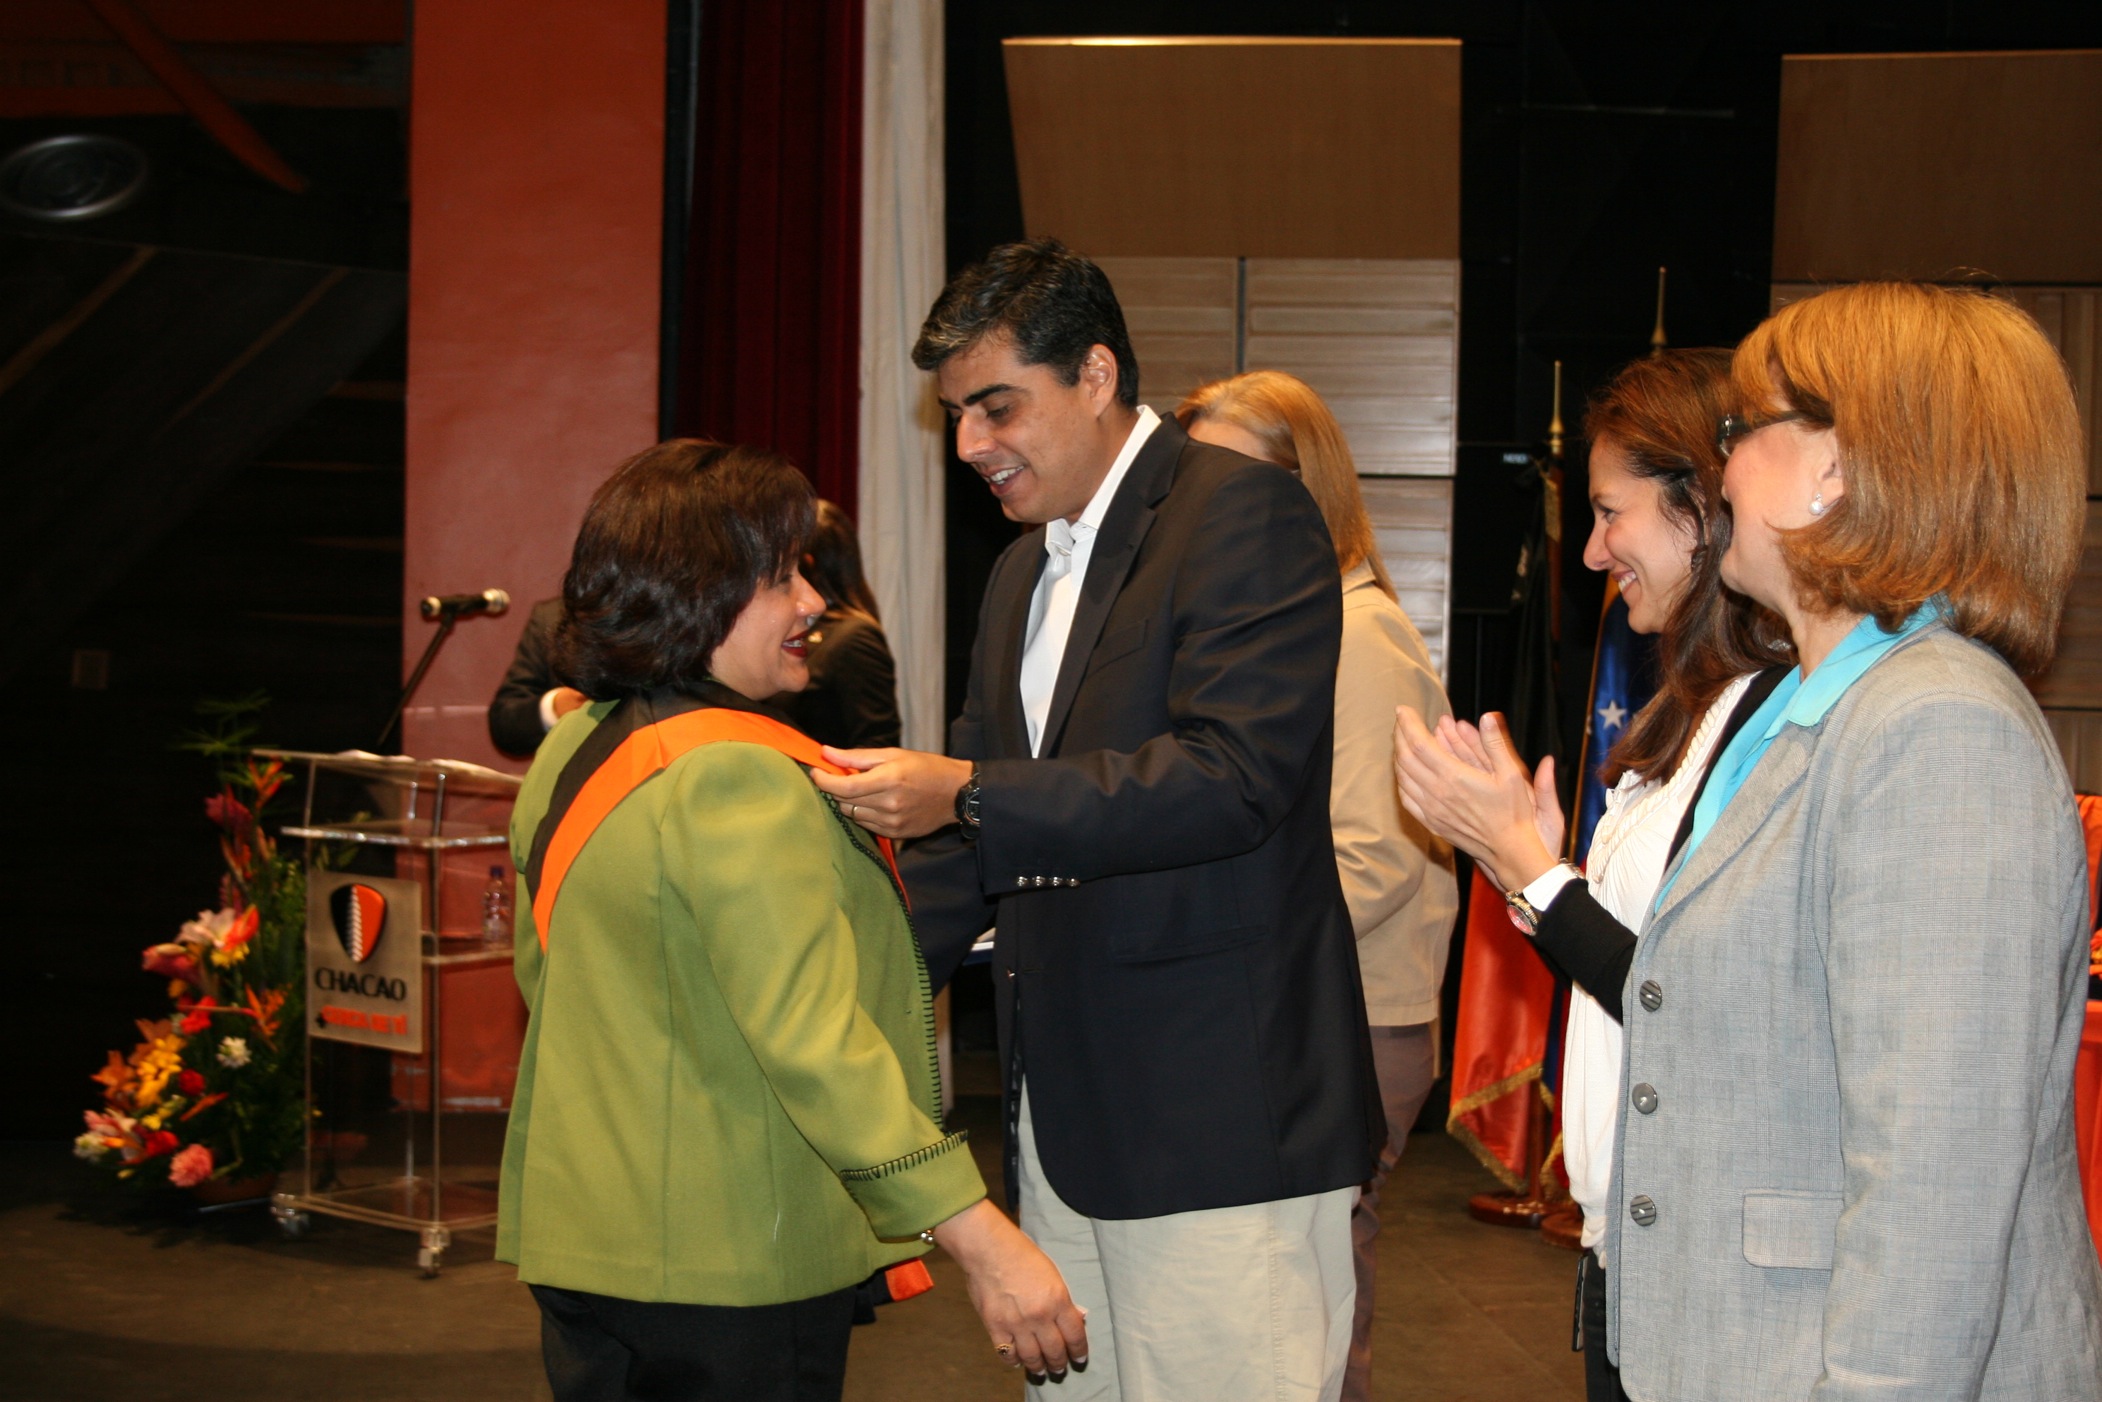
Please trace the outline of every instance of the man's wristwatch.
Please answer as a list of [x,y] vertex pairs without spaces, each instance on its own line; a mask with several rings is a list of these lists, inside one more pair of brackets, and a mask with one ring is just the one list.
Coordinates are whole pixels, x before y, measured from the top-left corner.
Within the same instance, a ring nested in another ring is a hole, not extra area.
[[[1505,894],[1507,909],[1514,924],[1529,935],[1534,934],[1545,911],[1535,907],[1525,894],[1525,887]],[[1567,870],[1574,879],[1582,879],[1582,872],[1569,863],[1563,861],[1550,870]]]
[[956,793],[954,804],[954,816],[966,838],[975,838],[980,828],[980,779],[978,766],[974,763],[969,777]]

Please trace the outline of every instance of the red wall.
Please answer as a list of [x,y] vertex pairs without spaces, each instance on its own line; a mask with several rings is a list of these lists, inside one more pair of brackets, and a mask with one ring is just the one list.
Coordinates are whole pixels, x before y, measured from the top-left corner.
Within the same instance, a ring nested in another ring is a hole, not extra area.
[[404,716],[404,752],[519,767],[498,757],[488,741],[483,713],[509,659],[530,602],[557,592],[577,523],[592,490],[616,463],[656,439],[666,20],[663,0],[419,0],[413,38],[404,677],[433,631],[415,610],[422,595],[506,588],[515,604],[506,617],[463,621]]

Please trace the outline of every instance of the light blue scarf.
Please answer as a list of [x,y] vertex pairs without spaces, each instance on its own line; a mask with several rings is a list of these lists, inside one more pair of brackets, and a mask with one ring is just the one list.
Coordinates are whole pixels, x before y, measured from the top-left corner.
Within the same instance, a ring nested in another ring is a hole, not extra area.
[[1946,603],[1937,597],[1911,614],[1895,632],[1885,632],[1871,615],[1861,619],[1806,680],[1799,668],[1791,672],[1743,725],[1715,761],[1706,786],[1696,804],[1688,839],[1669,877],[1659,889],[1655,905],[1660,907],[1672,884],[1787,723],[1807,727],[1820,723],[1850,686],[1901,641],[1948,614]]

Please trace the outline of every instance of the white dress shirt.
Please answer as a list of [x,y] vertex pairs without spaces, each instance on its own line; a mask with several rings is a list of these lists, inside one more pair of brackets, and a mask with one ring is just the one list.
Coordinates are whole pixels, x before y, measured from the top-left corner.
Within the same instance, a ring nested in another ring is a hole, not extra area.
[[1055,519],[1046,525],[1045,548],[1048,556],[1032,597],[1018,687],[1027,722],[1032,755],[1038,755],[1049,709],[1095,540],[1108,507],[1138,451],[1161,422],[1151,406],[1140,406],[1137,421],[1100,486],[1076,522]]
[[[1648,907],[1655,901],[1678,829],[1731,714],[1752,679],[1748,675],[1732,680],[1704,714],[1677,769],[1666,780],[1644,783],[1631,771],[1622,775],[1595,830],[1586,866],[1593,896],[1607,913],[1631,931],[1639,930]],[[1613,1147],[1622,1096],[1623,1028],[1587,992],[1572,986],[1564,1045],[1562,1107],[1564,1161],[1573,1197],[1583,1210],[1582,1245],[1604,1257],[1603,1242],[1613,1166]],[[1524,889],[1526,898],[1542,910],[1575,876],[1565,868],[1557,868]]]

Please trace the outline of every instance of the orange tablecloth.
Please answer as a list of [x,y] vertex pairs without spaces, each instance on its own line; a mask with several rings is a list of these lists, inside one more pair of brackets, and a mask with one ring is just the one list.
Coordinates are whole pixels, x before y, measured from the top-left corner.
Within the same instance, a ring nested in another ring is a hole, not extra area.
[[2076,1067],[2076,1129],[2087,1213],[2092,1237],[2102,1252],[2102,1000],[2088,1003],[2085,1031]]

